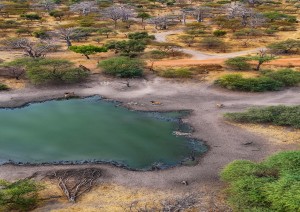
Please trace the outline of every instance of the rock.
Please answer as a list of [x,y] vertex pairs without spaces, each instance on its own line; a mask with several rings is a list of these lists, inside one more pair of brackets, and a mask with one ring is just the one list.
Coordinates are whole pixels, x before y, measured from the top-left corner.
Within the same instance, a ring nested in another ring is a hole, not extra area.
[[219,108],[224,108],[226,106],[223,104],[217,104],[215,105]]
[[184,180],[180,182],[182,184],[186,186],[188,186],[190,184],[186,181]]
[[247,142],[244,142],[243,145],[250,145],[254,143],[251,141]]

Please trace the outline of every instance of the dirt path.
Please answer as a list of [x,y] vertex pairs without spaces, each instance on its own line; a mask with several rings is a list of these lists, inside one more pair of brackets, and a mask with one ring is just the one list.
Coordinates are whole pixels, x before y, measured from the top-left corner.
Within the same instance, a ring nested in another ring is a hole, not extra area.
[[[266,49],[264,47],[260,47],[258,48],[242,51],[229,53],[219,54],[210,54],[203,52],[187,48],[182,48],[180,49],[183,53],[188,54],[192,56],[191,59],[194,60],[199,60],[218,59],[225,59],[234,57],[241,56],[249,54],[256,53],[260,50],[262,49]],[[164,32],[162,32],[154,34],[156,41],[161,42],[167,42],[167,36],[180,33],[184,31],[181,29],[178,30],[172,30]]]
[[[210,54],[203,52],[187,48],[180,48],[183,53],[191,55],[191,58],[187,59],[173,60],[164,60],[155,62],[155,66],[174,66],[187,65],[210,64],[221,64],[223,63],[225,59],[231,58],[239,56],[243,56],[259,52],[259,50],[264,49],[266,48],[264,47],[261,47],[253,49],[236,52],[220,54]],[[283,59],[278,59],[273,61],[267,64],[273,65],[280,66],[294,65],[292,66],[300,66],[300,58],[285,58]],[[184,30],[180,29],[177,29],[179,30],[172,30],[164,32],[161,32],[154,34],[157,41],[160,42],[167,42],[167,36],[174,34],[180,33]]]

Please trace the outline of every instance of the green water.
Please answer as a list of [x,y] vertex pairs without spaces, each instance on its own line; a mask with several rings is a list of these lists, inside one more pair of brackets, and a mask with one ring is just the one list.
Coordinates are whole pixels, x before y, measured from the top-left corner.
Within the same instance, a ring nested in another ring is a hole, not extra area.
[[156,113],[132,111],[122,107],[116,107],[117,103],[110,102],[102,100],[98,97],[89,97],[91,98],[56,101],[49,101],[42,103],[33,103],[21,108],[11,109],[0,109],[0,163],[8,162],[37,164],[40,163],[67,163],[98,162],[102,161],[118,163],[134,169],[148,169],[155,163],[161,163],[163,168],[176,165],[193,153],[198,155],[206,151],[206,147],[200,142],[192,142],[186,138],[173,136],[172,131],[180,129],[179,113]]

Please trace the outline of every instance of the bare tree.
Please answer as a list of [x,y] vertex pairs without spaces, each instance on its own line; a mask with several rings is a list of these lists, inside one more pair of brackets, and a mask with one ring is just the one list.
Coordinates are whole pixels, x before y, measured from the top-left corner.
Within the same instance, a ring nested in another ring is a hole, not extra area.
[[85,32],[77,28],[73,27],[69,28],[61,28],[57,30],[54,34],[60,39],[65,41],[67,45],[68,49],[71,45],[72,47],[72,41],[75,40],[79,40],[88,36],[89,35]]
[[202,6],[198,7],[195,7],[191,12],[192,14],[195,18],[197,22],[203,22],[204,20],[204,18],[212,16],[211,15],[211,10],[213,10],[209,7]]
[[21,67],[14,67],[8,66],[10,67],[5,66],[0,68],[0,76],[7,77],[12,77],[16,79],[17,80],[18,80],[23,76],[25,75],[25,69]]
[[88,168],[84,169],[75,169],[61,170],[55,171],[47,176],[51,179],[54,178],[58,180],[58,185],[70,202],[75,202],[78,197],[84,193],[88,191],[94,186],[95,182],[98,178],[100,178],[102,173],[100,169],[92,168]]
[[12,38],[4,41],[5,48],[10,49],[20,49],[24,51],[26,55],[30,57],[35,58],[45,57],[45,55],[54,49],[54,45],[52,40],[40,40],[36,42],[30,41],[29,39],[25,38]]
[[103,16],[114,21],[114,25],[116,29],[117,26],[117,22],[118,20],[127,21],[130,19],[128,18],[134,17],[134,10],[131,8],[127,6],[123,5],[116,5],[106,8],[102,14],[103,14]]
[[81,14],[85,16],[86,16],[92,12],[94,12],[98,11],[98,7],[95,1],[85,1],[81,2],[71,5],[70,10],[72,12],[76,12]]
[[148,20],[148,23],[151,24],[155,25],[155,29],[165,30],[168,29],[169,21],[169,20],[168,16],[157,16],[159,17],[155,17]]
[[56,4],[55,3],[53,0],[41,0],[39,1],[35,4],[32,6],[39,9],[44,10],[48,12],[49,12],[55,9],[56,8]]

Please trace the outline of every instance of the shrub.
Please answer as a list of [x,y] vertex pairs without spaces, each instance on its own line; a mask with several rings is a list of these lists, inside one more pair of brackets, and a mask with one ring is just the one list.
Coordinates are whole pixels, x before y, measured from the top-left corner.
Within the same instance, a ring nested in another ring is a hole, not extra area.
[[111,58],[103,61],[99,63],[99,67],[101,67],[102,68],[104,73],[107,74],[118,77],[127,78],[137,77],[141,77],[143,74],[143,72],[145,64],[144,62],[138,59],[130,58],[121,56],[119,57]]
[[0,211],[29,211],[35,208],[38,202],[38,191],[42,189],[42,187],[36,183],[34,181],[25,179],[26,180],[20,180],[13,183],[8,182],[6,181],[0,180]]
[[134,33],[130,33],[128,36],[129,39],[138,40],[154,40],[155,38],[155,36],[147,34],[149,33],[147,32],[136,32]]
[[295,53],[299,52],[300,48],[300,41],[298,40],[293,39],[289,39],[287,40],[278,42],[268,45],[268,50],[269,48],[271,52],[277,54],[284,54]]
[[38,14],[34,13],[31,13],[27,14],[22,14],[21,17],[25,19],[33,21],[34,20],[41,20],[42,19]]
[[281,89],[283,85],[282,83],[268,77],[247,78],[243,78],[242,75],[238,74],[227,74],[218,79],[215,83],[220,86],[231,90],[245,91],[252,92],[274,91],[280,90]]
[[41,30],[34,31],[33,33],[32,33],[34,37],[42,39],[46,39],[50,38],[50,36],[47,32],[47,31],[41,29]]
[[215,30],[213,33],[214,36],[219,37],[225,36],[227,33],[226,31],[222,30]]
[[193,74],[188,68],[179,68],[175,69],[169,68],[171,69],[164,70],[161,74],[160,72],[160,76],[167,78],[191,78]]
[[135,56],[136,54],[144,51],[146,47],[146,45],[143,41],[135,40],[130,40],[126,41],[125,40],[121,41],[114,41],[107,44],[106,43],[106,48],[115,50],[116,53],[121,52],[123,55],[130,56],[130,55]]
[[78,68],[71,62],[67,60],[53,59],[30,59],[24,58],[26,59],[18,59],[14,61],[10,62],[10,65],[17,67],[21,67],[26,70],[26,74],[30,81],[34,84],[60,83],[73,83],[81,81],[88,77],[89,73],[82,69]]
[[296,128],[300,128],[300,106],[270,106],[272,107],[260,108],[252,108],[245,112],[237,113],[229,113],[225,114],[225,117],[232,121],[244,123],[265,123],[284,126],[291,126]]
[[0,91],[2,91],[9,90],[8,86],[4,84],[0,83]]
[[295,86],[299,84],[300,82],[300,73],[299,71],[295,71],[291,69],[280,69],[282,70],[274,71],[266,71],[264,74],[264,75],[280,82],[285,86]]
[[206,37],[208,38],[203,38],[200,43],[201,46],[207,49],[225,48],[223,47],[225,47],[225,43],[221,40],[217,38],[211,37]]
[[300,202],[298,201],[300,193],[300,151],[291,151],[287,152],[283,152],[272,156],[259,164],[248,161],[242,160],[235,161],[226,166],[221,173],[221,179],[229,184],[227,191],[228,197],[227,199],[231,206],[237,211],[284,211],[291,212],[300,210]]
[[236,58],[231,58],[226,60],[225,63],[228,66],[234,70],[249,70],[250,68],[250,64],[247,62],[249,59],[245,57],[234,57]]

